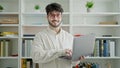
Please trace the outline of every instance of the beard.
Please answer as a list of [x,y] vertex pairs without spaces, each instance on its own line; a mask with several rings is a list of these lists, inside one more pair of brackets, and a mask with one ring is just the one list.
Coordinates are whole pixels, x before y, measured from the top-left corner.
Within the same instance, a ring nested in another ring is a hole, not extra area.
[[[58,21],[56,21],[60,23],[56,25],[55,25],[51,23],[49,22],[51,21],[48,21],[50,26],[54,27],[55,28],[59,27],[61,24],[62,23]],[[52,22],[54,22],[53,20]]]

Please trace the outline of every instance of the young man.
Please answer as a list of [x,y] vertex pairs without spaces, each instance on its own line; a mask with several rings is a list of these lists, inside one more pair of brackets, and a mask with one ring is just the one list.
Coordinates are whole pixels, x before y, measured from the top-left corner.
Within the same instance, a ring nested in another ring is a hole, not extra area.
[[71,64],[72,64],[70,60],[67,60],[59,58],[61,56],[71,56],[72,54],[72,50],[71,52],[73,41],[73,36],[67,32],[62,29],[61,26],[62,17],[63,9],[60,4],[56,3],[50,3],[52,4],[48,4],[46,7],[47,18],[48,20],[49,26],[47,28],[40,32],[36,34],[34,41],[34,43],[32,47],[32,58],[34,63],[39,63],[39,68],[72,68]]

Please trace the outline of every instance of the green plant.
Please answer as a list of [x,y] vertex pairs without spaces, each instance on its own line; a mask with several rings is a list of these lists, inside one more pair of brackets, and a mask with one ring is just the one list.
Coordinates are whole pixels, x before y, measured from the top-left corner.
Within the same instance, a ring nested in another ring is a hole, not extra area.
[[94,2],[92,1],[87,1],[86,6],[88,8],[92,8],[94,4]]
[[39,5],[35,5],[34,9],[35,8],[37,10],[41,9],[40,8],[40,6]]
[[3,10],[4,9],[2,5],[0,5],[0,10]]

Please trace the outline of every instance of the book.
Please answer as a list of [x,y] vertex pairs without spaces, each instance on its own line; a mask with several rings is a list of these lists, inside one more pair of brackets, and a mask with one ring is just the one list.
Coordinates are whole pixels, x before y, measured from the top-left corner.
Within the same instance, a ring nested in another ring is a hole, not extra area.
[[24,47],[25,51],[24,49],[25,53],[25,57],[27,57],[28,50],[26,49],[28,49],[27,40],[23,40],[25,41],[24,45],[25,49]]
[[3,50],[4,46],[4,41],[2,39],[0,42],[1,50],[0,48],[0,53],[1,51],[0,56],[3,57],[4,56],[3,51],[4,53],[4,48]]
[[98,56],[103,57],[103,53],[104,47],[104,41],[105,40],[101,39],[99,45],[100,55]]
[[26,59],[27,61],[27,68],[33,68],[33,63],[32,59]]
[[22,45],[22,56],[25,57],[31,57],[31,48],[33,41],[33,39],[24,39]]
[[117,25],[119,23],[116,21],[108,21],[104,22],[99,22],[100,25]]
[[114,57],[115,55],[115,41],[111,41],[109,42],[110,46],[110,57]]
[[35,65],[35,68],[39,68],[39,64],[37,62]]
[[96,56],[99,56],[100,55],[99,44],[100,41],[98,40],[96,40]]
[[36,35],[34,34],[25,34],[22,36],[27,37],[34,37]]
[[21,68],[27,68],[27,60],[25,59],[21,59]]
[[27,68],[30,68],[30,61],[27,61],[26,65],[27,63],[26,67],[27,65]]
[[9,55],[9,40],[5,40],[5,46],[4,44],[5,48],[5,56],[8,57]]
[[100,50],[99,49],[99,40],[96,40],[95,43],[94,52],[94,56],[98,56],[99,57]]
[[111,40],[104,40],[104,44],[103,55],[104,57],[108,57],[109,55],[109,41]]
[[22,56],[25,57],[25,41],[23,39],[22,46]]

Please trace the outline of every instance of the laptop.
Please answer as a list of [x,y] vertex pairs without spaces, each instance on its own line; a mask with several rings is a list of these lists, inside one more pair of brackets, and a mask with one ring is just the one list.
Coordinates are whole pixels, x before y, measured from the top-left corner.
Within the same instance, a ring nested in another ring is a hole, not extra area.
[[79,60],[80,56],[87,56],[93,54],[95,42],[95,34],[88,34],[90,35],[85,35],[77,37],[74,37],[73,44],[73,51],[72,49],[73,52],[71,57],[69,56],[63,56],[59,57],[62,58],[74,61]]

